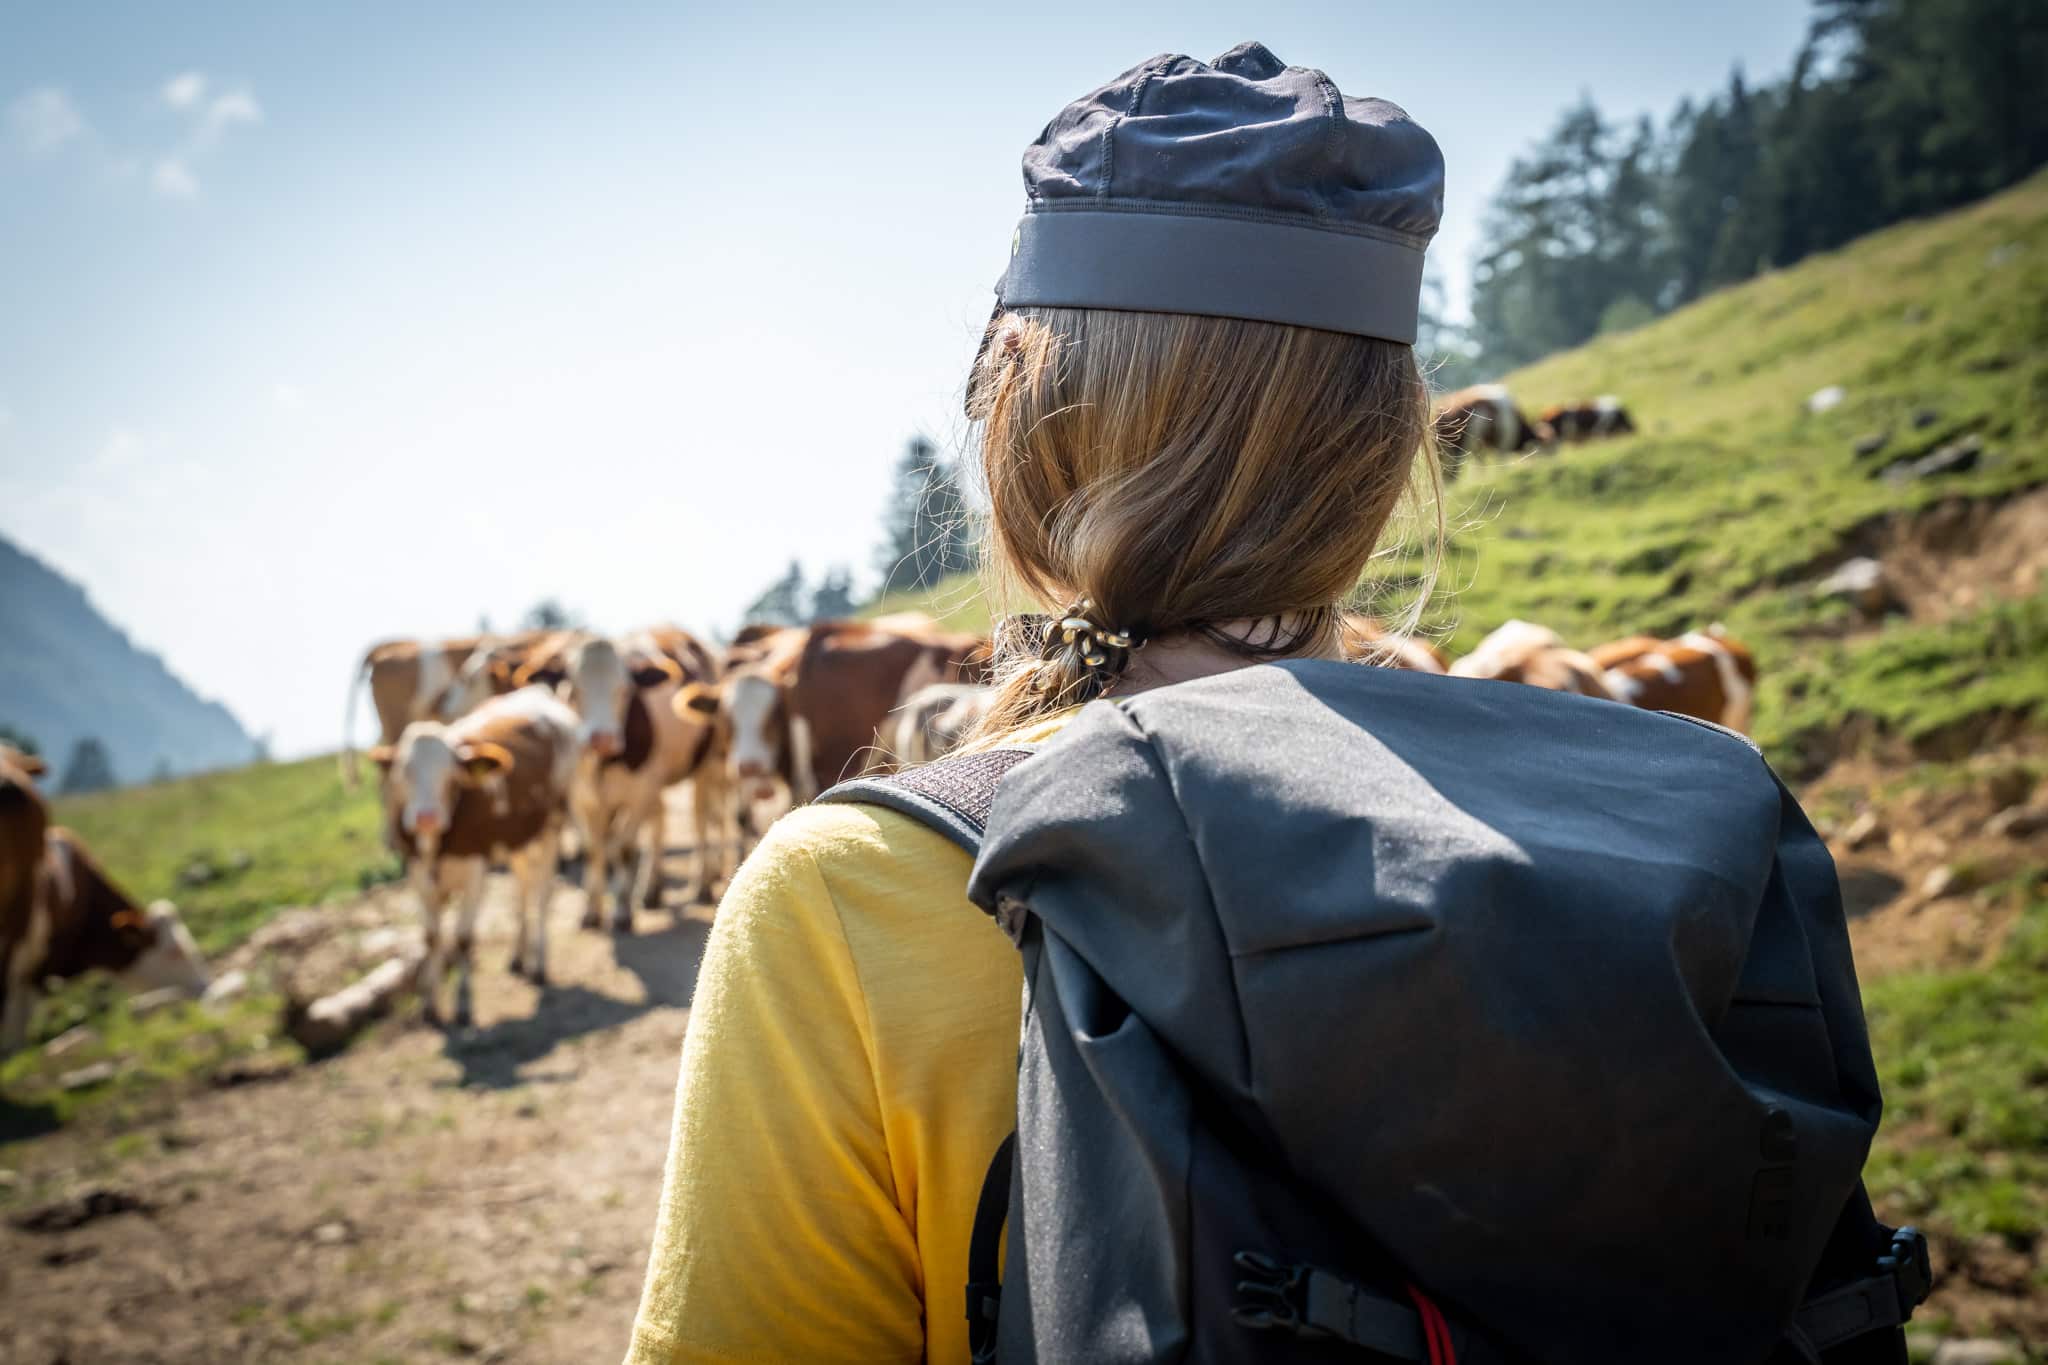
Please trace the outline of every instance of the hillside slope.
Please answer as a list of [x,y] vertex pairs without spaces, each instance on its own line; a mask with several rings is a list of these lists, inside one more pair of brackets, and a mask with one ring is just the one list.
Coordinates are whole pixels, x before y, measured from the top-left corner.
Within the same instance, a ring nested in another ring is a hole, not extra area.
[[[1642,429],[1638,436],[1472,466],[1450,490],[1446,509],[1452,528],[1427,628],[1456,654],[1511,617],[1542,622],[1581,646],[1636,633],[1673,634],[1719,619],[1756,648],[1763,672],[1756,731],[1781,767],[1808,775],[1855,746],[1892,739],[1949,755],[2048,699],[2048,603],[2040,592],[2048,547],[2048,507],[2017,496],[2048,481],[2048,174],[1944,217],[1905,224],[1711,296],[1656,322],[1551,358],[1505,378],[1526,409],[1613,392],[1626,400]],[[1850,555],[1877,552],[1890,559],[1909,609],[1876,623],[1814,593],[1816,581]],[[987,628],[989,604],[964,577],[926,594],[894,594],[876,610],[926,609],[959,628]],[[1367,585],[1391,606],[1410,593],[1429,561],[1413,540],[1377,563]],[[1983,445],[1974,469],[1904,481],[1883,471],[1973,437]],[[1845,391],[1838,407],[1809,414],[1806,397],[1835,384]],[[1859,457],[1857,442],[1883,434],[1879,449]]]
[[161,770],[184,773],[245,763],[253,756],[255,743],[225,706],[199,697],[155,656],[142,650],[98,611],[81,587],[6,540],[0,538],[0,636],[8,645],[0,655],[0,723],[33,737],[53,766],[62,766],[78,739],[97,736],[106,746],[118,779],[125,783],[149,779]]

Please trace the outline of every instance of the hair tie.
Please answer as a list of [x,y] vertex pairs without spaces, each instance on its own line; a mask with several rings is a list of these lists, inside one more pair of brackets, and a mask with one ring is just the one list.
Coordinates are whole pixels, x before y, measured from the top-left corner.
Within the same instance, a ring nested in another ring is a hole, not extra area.
[[1034,684],[1037,691],[1069,690],[1078,684],[1084,700],[1098,695],[1127,669],[1133,652],[1145,642],[1132,631],[1098,625],[1092,618],[1095,608],[1091,600],[1083,596],[1070,606],[1056,621],[1049,621],[1038,653],[1042,662],[1062,664],[1070,677],[1061,683],[1052,675],[1043,671]]

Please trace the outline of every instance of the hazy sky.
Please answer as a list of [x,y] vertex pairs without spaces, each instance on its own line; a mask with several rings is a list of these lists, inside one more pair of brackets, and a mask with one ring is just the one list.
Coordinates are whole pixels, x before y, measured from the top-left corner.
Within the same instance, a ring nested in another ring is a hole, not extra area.
[[334,746],[350,669],[371,640],[508,624],[535,599],[554,595],[609,629],[661,619],[721,627],[793,556],[867,570],[889,466],[913,431],[958,440],[958,390],[1022,201],[1017,155],[1062,103],[1160,50],[1210,57],[1249,37],[1328,72],[1345,92],[1390,97],[1437,135],[1449,165],[1446,222],[1432,255],[1459,298],[1481,207],[1512,156],[1584,90],[1612,115],[1665,114],[1681,94],[1717,87],[1735,63],[1762,77],[1786,67],[1808,16],[1797,0],[1733,0],[1720,4],[1072,3],[861,10],[848,6],[25,4],[0,0],[0,531],[85,584],[104,612],[287,754]]

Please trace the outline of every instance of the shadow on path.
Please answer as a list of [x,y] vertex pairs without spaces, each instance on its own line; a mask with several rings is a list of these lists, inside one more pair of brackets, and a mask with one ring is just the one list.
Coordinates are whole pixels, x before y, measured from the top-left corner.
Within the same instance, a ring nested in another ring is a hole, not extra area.
[[[521,1076],[520,1069],[547,1056],[566,1041],[614,1029],[656,1008],[689,1006],[710,925],[702,920],[679,919],[658,929],[613,939],[613,960],[640,980],[643,999],[624,999],[578,984],[544,986],[531,1015],[504,1019],[485,1028],[445,1032],[442,1053],[462,1069],[453,1086],[505,1089],[550,1077]],[[669,919],[669,911],[650,912],[657,921]]]

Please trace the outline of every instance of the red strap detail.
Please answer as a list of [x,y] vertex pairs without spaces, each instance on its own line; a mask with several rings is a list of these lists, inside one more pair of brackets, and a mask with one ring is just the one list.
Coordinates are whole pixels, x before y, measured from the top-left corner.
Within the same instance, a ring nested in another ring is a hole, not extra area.
[[1429,1352],[1430,1365],[1457,1365],[1457,1358],[1447,1321],[1434,1301],[1412,1282],[1404,1286],[1415,1305],[1422,1321]]

